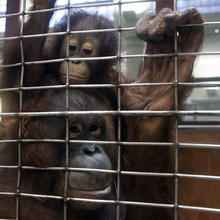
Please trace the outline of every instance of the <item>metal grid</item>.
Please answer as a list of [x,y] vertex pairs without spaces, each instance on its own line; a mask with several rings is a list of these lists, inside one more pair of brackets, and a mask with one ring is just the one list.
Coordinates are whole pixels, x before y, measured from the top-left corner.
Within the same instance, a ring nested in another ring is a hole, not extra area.
[[[183,82],[178,82],[178,74],[177,61],[179,56],[192,55],[220,55],[220,52],[204,52],[182,53],[175,52],[175,82],[173,83],[154,83],[124,84],[114,85],[110,84],[76,85],[69,85],[68,77],[65,85],[53,86],[45,86],[23,87],[24,65],[52,63],[66,61],[72,61],[73,58],[58,59],[46,61],[45,60],[29,62],[24,62],[23,45],[23,39],[28,38],[32,38],[46,36],[52,36],[80,33],[110,32],[114,31],[119,33],[119,39],[118,56],[85,58],[74,58],[76,60],[96,60],[113,59],[117,58],[119,70],[120,69],[121,59],[125,58],[129,59],[143,57],[158,57],[173,56],[174,54],[154,54],[156,55],[143,54],[121,55],[121,32],[128,31],[133,31],[135,27],[121,28],[121,6],[124,4],[129,4],[141,2],[151,2],[155,0],[120,1],[121,0],[110,3],[85,4],[74,6],[70,5],[70,0],[68,0],[68,6],[35,11],[25,11],[26,0],[23,0],[22,12],[0,16],[0,18],[5,18],[15,16],[22,16],[21,21],[20,36],[0,38],[0,41],[20,39],[21,57],[21,63],[6,65],[1,65],[2,68],[6,68],[18,66],[22,66],[21,73],[20,86],[17,88],[11,88],[1,89],[0,92],[19,91],[20,101],[19,112],[13,113],[0,113],[0,117],[22,117],[27,116],[31,117],[52,116],[66,116],[66,128],[68,127],[68,116],[73,115],[80,115],[84,116],[91,115],[115,115],[118,119],[118,134],[117,141],[105,141],[69,140],[68,129],[66,131],[66,140],[58,139],[21,139],[21,119],[19,125],[18,139],[8,140],[0,140],[0,143],[18,143],[18,162],[17,166],[7,166],[1,165],[0,168],[17,169],[18,171],[17,192],[0,192],[0,195],[15,195],[17,199],[16,204],[16,219],[19,219],[20,196],[31,197],[59,199],[64,201],[64,220],[67,220],[67,202],[71,200],[89,202],[115,204],[117,205],[117,220],[120,220],[120,205],[126,205],[145,206],[149,207],[170,208],[175,210],[174,220],[178,220],[178,212],[180,209],[195,210],[220,213],[220,209],[214,208],[180,205],[178,201],[178,181],[180,177],[216,180],[220,180],[220,176],[191,174],[184,174],[179,172],[178,164],[179,162],[179,149],[183,148],[216,149],[220,149],[220,144],[215,144],[181,143],[178,139],[178,128],[181,128],[178,121],[178,116],[187,115],[220,116],[220,110],[210,111],[204,111],[200,110],[188,111],[178,110],[178,86],[201,87],[213,87],[220,86],[220,82],[199,82],[195,83]],[[122,201],[120,198],[120,179],[121,175],[126,175],[172,177],[175,177],[175,199],[174,204],[168,204],[152,203],[133,201]],[[132,116],[130,115],[169,116],[175,116],[175,137],[174,142],[129,142],[121,141],[121,120],[120,116]],[[175,149],[175,173],[170,173],[141,172],[125,171],[121,170],[121,146],[125,145],[140,146],[173,146]],[[122,87],[135,86],[157,86],[159,85],[171,85],[175,87],[175,109],[171,111],[129,111],[121,110],[120,95],[120,90]],[[77,198],[69,198],[67,195],[68,171],[89,171],[104,172],[116,174],[117,178],[117,196],[116,200],[104,200]],[[118,166],[116,170],[95,169],[85,168],[73,168],[68,166],[69,143],[87,143],[110,144],[116,144],[118,147]],[[112,87],[118,89],[118,107],[117,111],[86,111],[82,112],[74,111],[69,111],[68,94],[70,88],[100,88],[102,87]],[[111,6],[113,5],[118,6],[119,24],[117,28],[105,30],[70,31],[70,9],[74,8],[106,6]],[[66,143],[66,163],[65,167],[54,167],[42,168],[26,166],[22,166],[21,161],[21,143],[39,142]],[[21,170],[48,170],[65,171],[65,191],[63,196],[47,195],[43,195],[24,193],[20,192],[20,180]],[[61,89],[66,88],[66,112],[22,112],[22,97],[23,91],[43,89]],[[58,10],[68,10],[67,17],[67,28],[66,32],[52,33],[32,35],[23,35],[24,17],[29,14],[35,13],[39,13]],[[213,22],[206,22],[200,25],[208,26],[209,25],[220,25],[220,20]],[[190,125],[183,128],[197,128],[202,126],[196,126]],[[219,128],[219,125],[204,126],[204,127]],[[69,47],[67,47],[67,57],[69,57]],[[177,43],[175,40],[175,49],[177,52]],[[176,9],[176,0],[175,0],[173,8]],[[69,66],[66,73],[69,77]],[[66,41],[69,42],[69,36]]]

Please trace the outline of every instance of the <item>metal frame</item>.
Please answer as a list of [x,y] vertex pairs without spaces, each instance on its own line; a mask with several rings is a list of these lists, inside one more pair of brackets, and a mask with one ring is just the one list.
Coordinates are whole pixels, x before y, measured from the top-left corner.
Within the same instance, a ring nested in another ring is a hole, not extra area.
[[[124,4],[129,4],[141,2],[151,2],[156,0],[139,0],[123,2],[119,0],[111,3],[83,4],[75,6],[70,6],[70,0],[68,0],[68,6],[35,11],[25,11],[26,0],[23,0],[22,11],[19,13],[8,14],[0,17],[1,18],[7,18],[15,16],[21,16],[22,20],[19,36],[7,37],[0,38],[1,41],[20,39],[21,57],[21,63],[6,65],[1,65],[0,67],[5,68],[17,66],[22,66],[22,71],[19,88],[13,88],[1,89],[0,93],[11,91],[19,91],[20,99],[20,112],[4,113],[0,113],[0,117],[14,117],[33,116],[37,117],[46,116],[62,116],[66,117],[66,128],[68,127],[68,115],[116,115],[118,127],[117,141],[105,141],[69,140],[68,128],[66,129],[66,136],[65,140],[57,139],[21,139],[21,119],[19,125],[18,139],[8,140],[0,140],[0,143],[18,143],[18,147],[19,157],[17,166],[0,166],[0,168],[18,169],[17,193],[7,192],[0,192],[0,195],[16,196],[17,200],[16,213],[16,220],[19,220],[20,196],[29,197],[48,198],[64,200],[64,220],[67,220],[67,203],[69,200],[102,203],[107,203],[116,204],[117,210],[117,220],[120,220],[120,205],[127,205],[144,206],[166,208],[171,208],[175,210],[175,215],[174,219],[178,220],[178,210],[181,209],[195,210],[220,213],[220,209],[180,205],[178,202],[178,181],[180,177],[205,179],[220,180],[220,176],[183,174],[179,172],[178,164],[179,162],[179,149],[184,148],[195,148],[220,149],[220,144],[211,144],[181,143],[178,139],[178,128],[181,127],[178,123],[178,116],[183,115],[197,115],[220,116],[220,110],[212,111],[178,111],[178,86],[208,87],[220,86],[219,82],[211,83],[213,82],[182,83],[178,82],[178,71],[177,64],[178,56],[195,55],[220,55],[220,52],[209,52],[179,53],[175,52],[175,82],[173,83],[152,83],[124,84],[114,85],[110,84],[82,85],[69,85],[68,77],[65,85],[53,86],[44,86],[24,87],[23,83],[24,65],[67,61],[67,63],[73,59],[69,58],[44,61],[24,62],[23,47],[23,38],[29,38],[47,36],[66,35],[66,33],[90,33],[108,31],[114,31],[119,33],[118,56],[86,58],[86,60],[117,59],[119,70],[121,63],[121,59],[126,58],[149,57],[156,57],[173,56],[174,54],[161,54],[153,55],[143,54],[121,55],[121,32],[126,31],[133,31],[135,27],[121,28],[121,6]],[[109,87],[118,88],[118,107],[117,111],[87,111],[83,112],[75,111],[69,111],[68,97],[66,101],[66,112],[22,112],[22,93],[26,90],[49,89],[53,88],[60,89],[66,88],[66,98],[68,96],[69,88],[88,88]],[[175,177],[175,199],[174,204],[148,203],[142,202],[122,201],[120,198],[120,175],[156,176],[165,177]],[[174,142],[125,142],[121,141],[121,122],[120,115],[142,115],[150,115],[175,116],[175,135]],[[135,145],[144,147],[147,146],[174,146],[175,150],[175,173],[169,173],[135,172],[121,170],[121,145],[131,146]],[[120,88],[128,86],[157,86],[160,85],[173,85],[175,88],[175,110],[169,111],[129,111],[121,110],[120,95]],[[105,172],[112,173],[117,176],[117,196],[116,200],[100,200],[77,198],[70,198],[67,196],[68,170]],[[116,144],[118,151],[117,156],[118,166],[116,170],[112,170],[81,168],[69,168],[68,163],[69,143],[86,143]],[[118,6],[119,24],[117,28],[106,30],[70,31],[70,8],[109,6],[113,5]],[[21,161],[21,144],[25,142],[43,142],[66,143],[66,163],[64,167],[58,167],[40,168],[28,166],[22,166]],[[21,170],[61,170],[66,172],[65,179],[65,191],[63,196],[43,195],[24,193],[20,192],[20,180]],[[38,13],[58,10],[68,10],[67,19],[68,23],[66,32],[31,35],[22,35],[25,15],[34,13]],[[220,24],[220,20],[215,22],[204,22],[203,26]],[[74,58],[74,60],[85,60],[85,58]],[[173,8],[176,9],[176,0],[174,0]],[[69,47],[67,46],[67,58],[69,54]],[[186,125],[182,127],[189,128],[194,127]],[[210,128],[219,128],[219,125],[213,126]],[[177,50],[177,43],[175,40],[175,50]],[[67,69],[67,77],[69,74],[69,66]],[[69,37],[67,37],[67,45],[69,41]],[[202,128],[199,124],[197,127]]]

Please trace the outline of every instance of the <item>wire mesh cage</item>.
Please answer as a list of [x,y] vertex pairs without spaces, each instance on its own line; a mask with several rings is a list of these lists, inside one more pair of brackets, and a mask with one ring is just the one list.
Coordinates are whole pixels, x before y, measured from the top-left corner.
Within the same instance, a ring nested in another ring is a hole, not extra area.
[[[0,91],[2,104],[0,136],[0,219],[75,219],[79,220],[94,219],[140,220],[151,219],[193,219],[220,219],[219,197],[219,146],[220,111],[219,100],[219,28],[220,4],[215,0],[210,1],[196,0],[185,1],[181,0],[139,0],[131,1],[125,0],[87,1],[23,0],[15,1],[2,1],[0,21],[2,27],[0,40],[1,56],[1,74]],[[201,14],[194,9],[187,9],[195,6]],[[173,9],[162,9],[166,7]]]

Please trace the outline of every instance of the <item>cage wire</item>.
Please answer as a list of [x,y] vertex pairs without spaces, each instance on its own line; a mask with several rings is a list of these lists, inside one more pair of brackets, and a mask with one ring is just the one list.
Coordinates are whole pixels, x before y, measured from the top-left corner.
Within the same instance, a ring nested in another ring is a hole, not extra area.
[[[219,128],[219,125],[180,125],[178,120],[179,116],[189,116],[193,115],[210,116],[220,116],[220,110],[179,110],[178,105],[178,86],[199,87],[220,87],[220,82],[178,82],[178,57],[188,55],[202,56],[203,55],[220,55],[220,52],[205,52],[177,53],[177,41],[175,40],[175,54],[169,54],[132,54],[128,55],[122,54],[122,41],[121,33],[130,31],[134,31],[134,27],[122,27],[121,23],[122,5],[145,2],[155,2],[155,0],[115,1],[106,3],[105,2],[88,4],[71,5],[69,0],[67,5],[54,8],[35,11],[30,11],[26,10],[26,0],[23,0],[21,12],[12,14],[1,15],[0,18],[6,18],[14,16],[19,16],[21,21],[20,32],[20,36],[4,37],[0,38],[1,41],[20,39],[21,62],[8,65],[1,65],[2,68],[8,68],[17,66],[21,66],[20,86],[16,88],[5,88],[0,90],[1,93],[11,91],[19,91],[19,112],[6,112],[0,113],[0,117],[16,117],[20,118],[24,117],[59,116],[66,117],[66,136],[65,140],[57,139],[22,139],[21,126],[21,119],[19,125],[18,139],[0,140],[0,143],[18,143],[18,162],[17,166],[9,166],[1,165],[0,169],[17,169],[17,192],[0,192],[0,195],[16,196],[16,219],[20,220],[20,197],[32,197],[44,199],[64,200],[64,208],[63,219],[67,220],[67,205],[68,201],[72,201],[98,203],[116,204],[116,219],[120,220],[120,209],[121,205],[130,205],[151,207],[166,208],[175,210],[174,220],[178,220],[179,210],[183,209],[208,212],[213,213],[220,213],[220,208],[203,207],[187,205],[183,205],[179,203],[179,178],[185,178],[205,180],[220,180],[220,176],[181,173],[179,169],[179,161],[180,149],[186,148],[205,149],[220,149],[220,144],[198,143],[188,143],[179,141],[179,129],[206,128]],[[105,84],[92,84],[70,85],[69,80],[69,62],[73,60],[94,60],[117,59],[118,70],[121,70],[121,60],[126,58],[128,59],[150,57],[157,57],[171,56],[175,55],[175,83],[147,83],[120,83],[120,73],[118,77],[119,85]],[[173,204],[152,203],[139,201],[125,201],[121,200],[120,193],[121,188],[120,181],[122,175],[128,175],[158,177],[171,177],[175,179],[175,196]],[[139,172],[121,170],[121,146],[154,146],[173,146],[175,150],[175,169],[173,173]],[[135,116],[137,115],[160,116],[175,116],[174,127],[174,142],[130,142],[122,141],[121,134],[121,116]],[[74,198],[68,197],[67,191],[68,181],[68,171],[92,171],[110,173],[116,175],[117,182],[116,191],[117,195],[115,200],[102,200],[96,199]],[[175,89],[175,109],[168,111],[160,111],[134,110],[127,111],[121,109],[121,88],[125,87],[150,86],[156,85],[172,85]],[[69,123],[68,116],[77,115],[81,116],[94,115],[102,116],[105,115],[113,115],[117,116],[117,141],[99,141],[77,140],[70,140],[68,131]],[[69,167],[69,143],[86,143],[113,144],[117,145],[117,169],[113,170]],[[96,33],[99,32],[117,32],[119,37],[118,48],[118,52],[116,56],[85,58],[69,58],[69,34],[80,33]],[[104,88],[111,87],[117,89],[118,107],[116,111],[85,111],[81,112],[75,111],[69,111],[69,89],[74,88]],[[70,31],[70,10],[76,8],[81,8],[105,6],[106,7],[114,5],[118,7],[118,24],[114,29],[96,30]],[[66,143],[66,161],[64,167],[53,167],[43,168],[23,166],[21,160],[21,147],[22,143],[34,143],[33,142]],[[65,171],[65,184],[63,196],[49,195],[44,195],[25,193],[20,190],[21,186],[21,174],[22,170],[30,170]],[[67,36],[66,59],[46,60],[24,62],[23,39],[51,36],[57,36],[60,35]],[[43,64],[57,62],[67,61],[66,85],[48,86],[39,86],[23,87],[24,66],[34,64]],[[23,101],[23,92],[30,90],[38,90],[41,89],[66,89],[66,111],[62,112],[22,112]],[[51,33],[31,35],[23,35],[23,28],[26,15],[34,13],[44,13],[50,11],[58,11],[61,10],[67,10],[67,26],[65,32]],[[206,26],[219,25],[220,21],[213,21],[200,24]],[[173,8],[177,10],[177,0],[174,0]]]

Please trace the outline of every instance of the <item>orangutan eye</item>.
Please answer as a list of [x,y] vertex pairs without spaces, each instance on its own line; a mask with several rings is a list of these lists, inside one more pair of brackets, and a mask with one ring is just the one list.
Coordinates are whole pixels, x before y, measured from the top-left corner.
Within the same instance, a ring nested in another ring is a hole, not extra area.
[[72,45],[69,46],[70,51],[74,52],[77,48],[76,46]]
[[81,125],[78,123],[74,123],[76,124],[72,124],[69,128],[69,136],[71,139],[75,139],[76,138],[81,134],[81,129],[82,131]]
[[88,56],[92,54],[92,50],[88,49],[83,49],[84,56],[85,55],[87,55]]
[[92,124],[94,125],[90,126],[89,131],[91,134],[97,137],[99,137],[101,134],[101,128],[99,124]]

